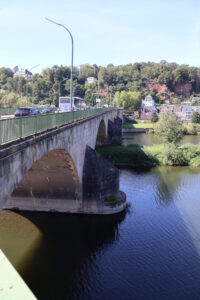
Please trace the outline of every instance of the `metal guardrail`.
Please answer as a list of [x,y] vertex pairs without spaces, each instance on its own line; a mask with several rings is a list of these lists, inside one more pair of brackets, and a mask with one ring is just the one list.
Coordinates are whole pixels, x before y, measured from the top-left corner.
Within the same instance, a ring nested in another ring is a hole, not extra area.
[[113,108],[96,108],[98,109],[93,109],[73,112],[57,113],[27,117],[21,117],[17,118],[5,119],[0,120],[0,145],[15,140],[36,134],[37,133],[44,132],[50,129],[57,128],[63,125],[79,120],[83,119],[100,114],[107,111],[113,110]]

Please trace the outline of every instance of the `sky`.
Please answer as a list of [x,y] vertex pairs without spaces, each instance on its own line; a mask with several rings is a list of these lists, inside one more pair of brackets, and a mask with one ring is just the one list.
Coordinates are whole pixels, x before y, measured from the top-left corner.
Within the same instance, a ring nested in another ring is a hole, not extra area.
[[8,67],[12,68],[17,65],[22,68],[31,69],[34,65],[41,65],[32,71],[39,72],[43,69],[55,65],[71,65],[71,42],[69,34],[62,28],[46,21],[45,17],[55,20],[69,28],[74,38],[74,65],[78,66],[87,63],[105,66],[110,63],[117,65],[151,61],[158,62],[163,59],[172,62],[200,67],[200,0],[100,0],[34,0],[30,1],[24,0],[0,0],[0,67]]

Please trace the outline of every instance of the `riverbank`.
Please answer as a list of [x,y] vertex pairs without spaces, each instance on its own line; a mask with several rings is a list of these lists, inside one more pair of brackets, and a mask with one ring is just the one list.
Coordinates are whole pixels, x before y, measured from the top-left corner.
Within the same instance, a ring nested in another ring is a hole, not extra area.
[[[170,165],[174,165],[198,167],[200,166],[200,145],[185,144],[179,147],[171,153],[166,152],[171,150],[166,148],[163,144],[154,145],[150,146],[143,146],[135,144],[130,145],[109,145],[97,147],[97,152],[116,166],[120,168],[145,169],[150,169],[157,166]],[[170,160],[170,155],[173,156]]]

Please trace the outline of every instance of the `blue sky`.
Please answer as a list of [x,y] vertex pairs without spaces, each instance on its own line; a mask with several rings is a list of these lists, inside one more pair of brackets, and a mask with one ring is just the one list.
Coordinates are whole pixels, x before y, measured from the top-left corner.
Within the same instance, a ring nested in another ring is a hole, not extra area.
[[84,63],[96,64],[106,66],[109,62],[115,65],[146,61],[153,61],[158,62],[162,59],[172,62],[182,63],[196,66],[200,66],[200,0],[194,0],[139,0],[103,0],[99,1],[93,0],[42,0],[27,1],[23,0],[0,0],[0,66],[14,67],[15,66],[30,68],[35,65],[41,64],[35,71],[39,71],[46,67],[56,65],[70,65],[71,39],[63,29],[46,21],[43,17],[48,17],[62,23],[70,29],[74,37],[75,49],[74,62],[77,66]]

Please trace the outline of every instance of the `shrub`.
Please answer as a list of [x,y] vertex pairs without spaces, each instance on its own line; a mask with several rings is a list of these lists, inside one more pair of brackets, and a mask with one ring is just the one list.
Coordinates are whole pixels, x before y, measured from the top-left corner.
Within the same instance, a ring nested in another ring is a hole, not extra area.
[[200,123],[200,113],[199,113],[196,111],[195,110],[192,114],[192,123]]
[[188,163],[186,159],[183,154],[183,149],[179,148],[178,148],[173,144],[168,144],[165,146],[164,153],[164,157],[163,162],[164,164],[173,166],[175,165],[180,166],[187,165]]
[[186,126],[188,127],[183,127],[183,132],[182,130],[183,134],[192,135],[197,135],[198,131],[198,129],[196,125],[195,124],[191,124],[191,123]]
[[169,113],[164,113],[161,117],[155,129],[156,134],[157,134],[162,137],[165,143],[168,143],[178,145],[181,140],[183,135],[182,130],[182,121],[177,117],[175,113],[167,114]]
[[156,112],[152,112],[151,117],[151,122],[153,122],[154,123],[158,121],[158,116]]

